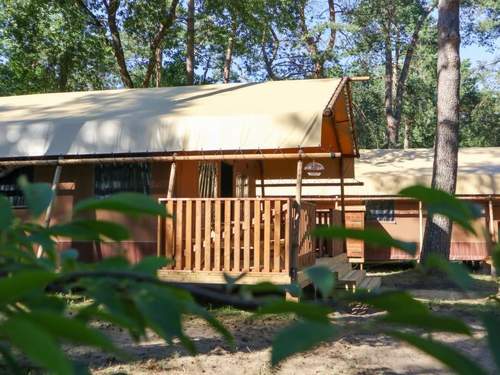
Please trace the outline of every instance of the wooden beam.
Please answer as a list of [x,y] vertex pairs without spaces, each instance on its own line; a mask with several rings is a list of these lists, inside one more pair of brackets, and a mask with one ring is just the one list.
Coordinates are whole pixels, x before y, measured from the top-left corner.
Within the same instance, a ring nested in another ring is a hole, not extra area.
[[168,185],[167,198],[172,198],[173,196],[175,186],[176,168],[176,161],[172,162],[169,177],[169,181]]
[[[59,183],[62,169],[62,165],[57,165],[54,172],[52,184],[51,188],[52,196],[48,206],[46,210],[43,225],[46,229],[49,227],[52,216],[53,208],[57,193],[57,187]],[[43,248],[40,244],[38,247],[36,256],[39,258],[43,255]]]
[[355,76],[353,77],[349,77],[349,80],[352,81],[367,81],[371,79],[370,76]]
[[[190,161],[207,161],[230,160],[296,160],[302,158],[317,159],[338,158],[342,154],[338,152],[301,152],[295,153],[291,152],[275,153],[243,153],[217,154],[214,150],[214,154],[178,155],[166,155],[160,156],[156,155],[142,156],[127,156],[117,157],[110,155],[102,157],[82,158],[53,159],[13,160],[0,160],[0,166],[13,166],[17,167],[35,165],[81,165],[85,164],[124,163],[159,162]],[[347,157],[356,157],[356,155],[343,155]]]

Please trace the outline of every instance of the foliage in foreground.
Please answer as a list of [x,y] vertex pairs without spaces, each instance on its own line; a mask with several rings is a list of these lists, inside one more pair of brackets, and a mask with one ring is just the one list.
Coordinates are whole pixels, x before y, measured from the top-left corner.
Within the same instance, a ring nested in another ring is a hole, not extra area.
[[[93,321],[105,321],[128,331],[133,339],[140,340],[150,328],[168,342],[178,339],[185,348],[194,354],[197,348],[182,329],[182,315],[198,315],[213,326],[228,342],[232,342],[231,334],[205,309],[194,300],[190,292],[221,302],[245,308],[257,309],[257,314],[293,314],[298,318],[274,337],[271,360],[272,365],[277,365],[295,353],[308,350],[322,342],[334,340],[345,332],[381,332],[406,342],[432,356],[459,374],[486,373],[479,365],[461,353],[433,338],[433,332],[448,332],[470,336],[471,329],[461,320],[433,314],[427,306],[401,291],[342,293],[336,292],[334,275],[327,268],[311,267],[306,273],[323,297],[317,301],[292,302],[270,297],[255,297],[254,293],[283,292],[285,288],[266,283],[240,288],[239,296],[184,286],[174,286],[156,279],[156,270],[168,264],[168,259],[150,257],[132,266],[122,257],[113,257],[94,264],[83,264],[77,261],[77,250],[56,251],[56,237],[78,240],[121,242],[128,237],[128,231],[117,223],[85,219],[88,210],[110,210],[132,215],[167,215],[164,208],[146,196],[126,193],[99,200],[89,199],[76,205],[71,221],[46,228],[39,225],[37,219],[49,204],[53,193],[47,185],[22,183],[31,217],[27,222],[15,217],[7,199],[0,197],[0,349],[4,366],[12,373],[23,373],[23,366],[38,366],[57,374],[86,373],[85,366],[72,361],[61,348],[62,343],[88,346],[111,352],[125,359],[129,356],[89,323]],[[469,232],[474,232],[470,222],[478,215],[473,206],[424,187],[417,186],[402,190],[402,195],[419,199],[425,203],[429,214],[447,215]],[[314,235],[326,237],[357,238],[380,245],[397,247],[405,251],[415,252],[415,244],[396,240],[377,232],[350,230],[342,228],[318,228]],[[367,322],[346,326],[335,321],[331,314],[341,304],[362,303],[387,313]],[[435,258],[423,267],[437,269],[466,290],[471,284],[470,275],[459,265]],[[500,369],[500,344],[496,334],[500,329],[500,318],[498,314],[487,313],[482,317],[493,357]],[[500,268],[500,248],[493,253],[493,262]],[[44,256],[38,259],[32,250],[43,246]],[[87,302],[73,307],[68,296]],[[292,285],[285,290],[300,295],[299,288]],[[228,278],[228,291],[237,280]]]

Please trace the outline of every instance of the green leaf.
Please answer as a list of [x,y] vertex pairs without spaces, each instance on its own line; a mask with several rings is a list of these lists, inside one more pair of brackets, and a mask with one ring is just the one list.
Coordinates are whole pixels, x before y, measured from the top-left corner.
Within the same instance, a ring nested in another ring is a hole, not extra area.
[[55,274],[50,272],[38,270],[32,271],[22,271],[10,277],[5,277],[0,280],[0,302],[3,304],[15,301],[24,295],[34,290],[42,291],[47,285],[56,278]]
[[271,359],[272,366],[276,365],[293,354],[309,350],[324,341],[331,339],[336,333],[334,326],[328,323],[324,323],[305,321],[299,321],[284,329],[276,335],[273,341]]
[[437,316],[429,313],[425,314],[415,314],[410,311],[403,313],[389,313],[381,319],[389,323],[405,325],[406,326],[412,326],[430,331],[451,332],[460,334],[471,335],[470,328],[462,321],[457,318]]
[[446,345],[436,341],[419,337],[419,336],[407,333],[393,331],[388,333],[393,336],[408,343],[435,358],[447,366],[458,374],[467,375],[473,374],[476,375],[486,374],[486,372],[472,361],[456,350]]
[[128,229],[121,225],[113,222],[96,220],[75,220],[70,223],[55,225],[50,228],[50,234],[54,236],[61,236],[79,240],[94,240],[98,241],[104,239],[108,239],[114,241],[122,241],[130,238]]
[[500,315],[490,312],[485,314],[483,318],[484,327],[486,328],[489,347],[492,353],[498,370],[500,371]]
[[426,187],[421,185],[415,185],[404,189],[399,192],[401,196],[413,198],[417,199],[423,202],[427,208],[429,217],[434,214],[440,214],[449,218],[461,226],[468,231],[474,234],[476,233],[470,222],[479,217],[480,217],[481,213],[477,206],[469,202],[457,199],[457,198],[443,191]]
[[318,227],[313,230],[312,235],[316,237],[325,238],[349,238],[361,240],[373,245],[381,247],[392,247],[400,249],[414,256],[416,252],[416,244],[413,242],[407,242],[394,239],[388,234],[385,232],[369,228],[363,230],[340,227]]
[[133,271],[153,276],[156,276],[158,270],[172,263],[168,258],[154,256],[148,256],[144,258],[139,262],[132,267],[132,271]]
[[0,334],[8,339],[11,343],[25,354],[29,358],[34,362],[54,373],[65,375],[73,373],[73,369],[71,364],[68,360],[51,335],[41,326],[31,321],[18,316],[14,316],[7,320],[4,324],[0,326]]
[[308,277],[313,283],[320,291],[323,297],[326,298],[330,296],[333,290],[335,283],[335,279],[333,274],[328,267],[321,266],[316,266],[305,269],[305,273]]
[[260,308],[257,312],[258,315],[271,314],[281,314],[292,313],[302,318],[309,320],[326,323],[329,322],[328,314],[332,312],[332,310],[326,306],[317,304],[300,302],[301,303],[281,300],[277,300],[266,304]]
[[77,213],[90,210],[103,210],[114,211],[132,215],[140,215],[142,214],[166,217],[167,213],[165,207],[161,205],[148,196],[142,194],[129,192],[131,193],[121,193],[113,195],[107,198],[89,198],[78,203],[74,208],[74,212]]
[[74,343],[102,349],[109,352],[122,353],[107,337],[100,332],[85,325],[85,323],[74,319],[67,318],[59,314],[47,311],[33,311],[23,317],[43,327],[54,336],[68,340]]
[[5,197],[2,195],[0,195],[0,230],[4,230],[11,226],[13,222],[14,218],[14,216],[11,205],[10,201]]
[[29,183],[25,176],[21,176],[18,180],[18,184],[22,190],[26,200],[26,203],[33,217],[38,218],[48,207],[52,199],[54,193],[51,189],[50,185],[45,183]]
[[466,267],[461,263],[451,262],[437,255],[432,254],[428,258],[425,264],[425,266],[429,268],[433,268],[441,271],[445,273],[451,281],[453,281],[456,285],[465,290],[469,289],[473,286],[474,280],[470,275]]

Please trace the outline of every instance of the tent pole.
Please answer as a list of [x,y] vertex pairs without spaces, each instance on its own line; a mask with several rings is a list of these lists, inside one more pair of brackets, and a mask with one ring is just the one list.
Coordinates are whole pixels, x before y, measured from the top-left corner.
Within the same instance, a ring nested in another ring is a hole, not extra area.
[[174,160],[171,165],[171,167],[169,177],[168,189],[167,194],[167,198],[172,198],[173,196],[174,189],[175,185],[176,171],[176,163]]
[[[46,210],[43,225],[46,229],[49,227],[52,216],[53,207],[57,193],[57,187],[59,183],[62,169],[62,165],[57,165],[54,172],[52,184],[51,188],[52,196],[48,206]],[[36,256],[40,259],[43,254],[43,248],[40,244],[38,247]]]

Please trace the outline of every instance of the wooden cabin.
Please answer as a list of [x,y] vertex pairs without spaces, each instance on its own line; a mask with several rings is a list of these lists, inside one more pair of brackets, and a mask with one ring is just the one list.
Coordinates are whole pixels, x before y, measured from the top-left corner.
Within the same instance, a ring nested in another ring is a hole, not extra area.
[[[420,250],[427,217],[426,209],[419,201],[398,197],[398,192],[405,187],[417,184],[430,186],[433,166],[433,149],[419,149],[397,150],[377,149],[375,150],[360,150],[360,158],[355,160],[356,177],[345,179],[345,197],[346,225],[359,228],[368,227],[382,230],[396,238],[417,243]],[[456,224],[453,228],[450,252],[450,259],[456,261],[474,261],[481,262],[489,257],[489,243],[499,241],[500,215],[500,147],[488,147],[486,148],[463,148],[459,150],[458,164],[458,175],[456,196],[479,205],[482,213],[473,225],[477,232],[477,236],[467,233]],[[418,259],[419,253],[414,257],[398,249],[374,247],[361,241],[347,240],[347,255],[352,263],[377,262],[398,262]],[[303,187],[303,199],[312,200],[320,207],[326,193],[334,195],[326,200],[340,202],[340,187],[327,188],[327,182],[322,185]],[[266,190],[269,195],[287,196],[293,194],[293,190],[283,185],[275,184]],[[322,247],[318,239],[315,247]]]
[[[135,191],[149,194],[165,205],[173,217],[166,220],[142,219],[136,220],[108,212],[96,212],[94,218],[122,223],[131,229],[132,240],[119,244],[69,241],[63,238],[59,239],[60,248],[72,247],[78,249],[82,260],[93,260],[121,252],[134,262],[146,255],[156,254],[174,259],[174,265],[161,271],[161,277],[174,281],[224,283],[223,274],[237,275],[247,272],[242,282],[272,281],[286,284],[301,277],[301,270],[316,263],[316,244],[307,233],[317,224],[343,223],[342,199],[338,202],[330,200],[334,187],[344,191],[344,179],[354,178],[354,158],[359,157],[352,112],[350,78],[214,85],[29,95],[0,98],[0,164],[4,171],[0,186],[23,215],[23,200],[15,185],[16,177],[23,173],[33,181],[52,182],[58,191],[50,219],[53,224],[65,218],[76,202],[90,196],[104,196],[123,191]],[[325,200],[303,199],[302,190],[312,184],[325,187]],[[267,192],[273,185],[287,180],[294,191],[291,195],[275,196]],[[345,250],[341,241],[321,245],[320,255],[339,255]]]

